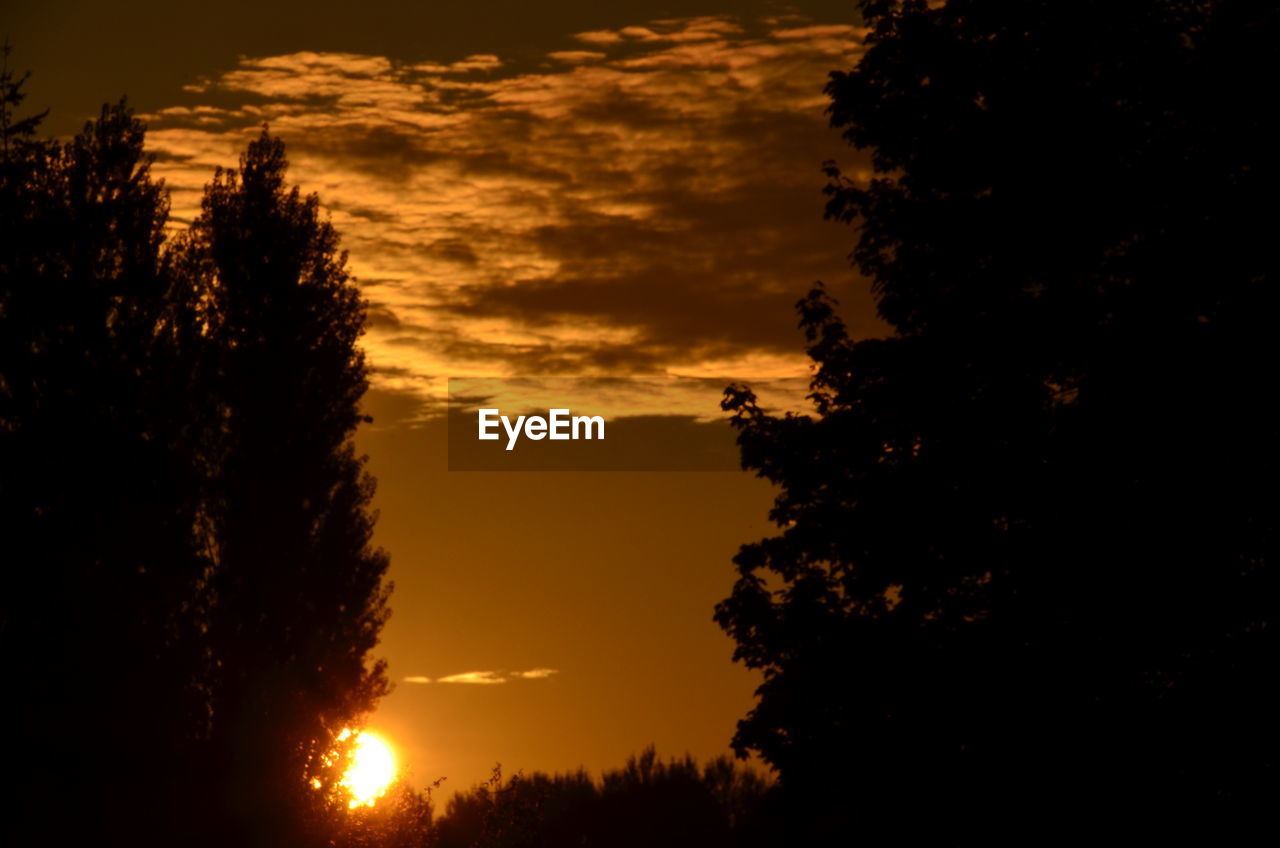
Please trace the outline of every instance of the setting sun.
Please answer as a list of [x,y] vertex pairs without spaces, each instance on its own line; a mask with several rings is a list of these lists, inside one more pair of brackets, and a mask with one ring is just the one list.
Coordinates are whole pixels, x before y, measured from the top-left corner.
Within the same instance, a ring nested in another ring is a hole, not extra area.
[[[352,755],[352,763],[339,783],[351,793],[350,807],[371,806],[384,794],[395,777],[396,769],[396,759],[391,746],[379,736],[367,731],[361,731],[356,738]],[[349,735],[350,731],[344,731],[343,738]]]

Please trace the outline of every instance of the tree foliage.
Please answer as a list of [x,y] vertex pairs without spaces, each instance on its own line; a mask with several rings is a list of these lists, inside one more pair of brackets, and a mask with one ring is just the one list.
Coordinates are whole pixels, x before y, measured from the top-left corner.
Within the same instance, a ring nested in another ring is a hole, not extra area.
[[268,827],[280,811],[315,798],[307,788],[313,780],[331,781],[323,759],[353,716],[367,710],[387,690],[382,665],[364,665],[386,616],[385,554],[370,548],[373,518],[367,507],[374,487],[350,441],[361,418],[358,404],[367,387],[367,368],[356,342],[364,327],[363,303],[346,270],[333,228],[320,217],[318,198],[286,188],[284,145],[265,132],[249,146],[237,171],[219,171],[207,189],[201,213],[179,248],[184,266],[195,271],[207,344],[212,425],[207,449],[212,469],[206,515],[206,542],[216,564],[209,583],[213,740],[222,762],[215,774],[219,787],[235,787],[238,809],[254,810],[243,826],[270,844]]
[[772,830],[770,785],[756,772],[722,756],[701,766],[690,757],[661,761],[651,746],[619,768],[605,771],[597,781],[584,771],[552,775],[537,773],[504,778],[499,767],[488,782],[454,796],[429,833],[432,848],[537,848],[572,845],[617,848],[658,845],[739,848],[776,844],[780,834]]
[[[24,777],[6,824],[44,834],[43,844],[65,842],[81,823],[51,814],[49,786],[84,798],[85,816],[100,827],[125,826],[130,809],[106,801],[101,790],[104,770],[140,796],[167,797],[172,773],[188,765],[185,732],[200,714],[196,677],[201,655],[190,610],[205,567],[191,531],[198,508],[194,470],[181,459],[191,444],[179,406],[186,393],[174,364],[179,334],[161,244],[168,202],[142,156],[142,127],[120,103],[66,144],[35,139],[35,122],[7,120],[0,202],[0,533],[4,540],[7,584],[0,618],[6,666],[17,686],[4,705],[6,724],[19,735],[15,759]],[[137,738],[166,737],[171,743],[138,750]],[[5,114],[20,102],[9,88]]]
[[286,188],[284,146],[265,133],[249,147],[237,171],[219,171],[207,190],[202,214],[183,237],[166,241],[168,202],[163,185],[150,176],[143,126],[122,101],[66,143],[37,138],[39,116],[19,117],[22,81],[5,67],[0,83],[3,149],[0,171],[0,519],[7,586],[0,607],[4,662],[17,687],[4,701],[5,724],[17,734],[12,769],[23,777],[6,805],[5,828],[14,845],[59,845],[91,840],[113,844],[315,844],[334,820],[312,781],[331,786],[343,761],[339,733],[371,708],[387,686],[382,665],[366,663],[387,613],[386,555],[371,548],[373,483],[351,445],[368,371],[358,345],[365,307],[316,199]]
[[946,3],[866,2],[867,49],[856,69],[831,74],[829,115],[851,145],[869,153],[875,176],[858,183],[829,163],[828,215],[855,226],[854,264],[872,285],[888,338],[853,340],[821,285],[798,304],[814,370],[811,415],[771,417],[741,385],[727,391],[745,466],[777,484],[776,536],[742,547],[734,593],[717,607],[717,620],[738,642],[737,659],[765,673],[756,708],[740,724],[735,743],[777,766],[814,842],[917,833],[956,843],[1027,825],[1050,837],[1113,818],[1159,828],[1259,814],[1277,789],[1277,589],[1270,482],[1275,472],[1276,419],[1263,387],[1273,382],[1274,256],[1259,211],[1276,195],[1275,134],[1253,96],[1276,62],[1275,4],[950,0]]

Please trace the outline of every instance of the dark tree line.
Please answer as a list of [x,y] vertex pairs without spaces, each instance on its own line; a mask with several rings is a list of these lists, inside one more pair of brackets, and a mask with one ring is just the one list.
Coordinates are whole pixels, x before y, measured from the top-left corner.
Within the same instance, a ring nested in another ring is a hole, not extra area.
[[725,756],[700,765],[688,756],[663,762],[650,747],[620,768],[605,771],[597,781],[582,770],[577,773],[516,775],[503,780],[498,769],[489,782],[456,795],[448,804],[444,815],[434,822],[427,841],[418,843],[436,848],[558,848],[571,845],[586,848],[642,848],[661,844],[673,848],[740,848],[781,844],[772,814],[771,786],[755,771],[738,765]]
[[341,809],[325,791],[343,766],[334,739],[386,690],[383,668],[367,661],[387,612],[386,556],[370,547],[372,482],[351,445],[368,371],[357,344],[365,308],[316,200],[286,186],[284,145],[264,131],[233,170],[217,171],[199,217],[183,235],[166,240],[168,201],[143,152],[144,127],[121,102],[66,143],[38,137],[39,116],[20,117],[23,81],[5,67],[0,84],[0,547],[6,584],[0,604],[9,772],[19,778],[7,793],[3,826],[7,844],[306,845],[325,839]]
[[657,844],[681,848],[758,848],[791,844],[778,813],[775,785],[754,768],[742,766],[726,755],[700,764],[689,756],[662,761],[651,746],[619,768],[605,770],[597,779],[584,771],[550,774],[539,772],[504,777],[498,765],[489,780],[455,794],[437,815],[432,795],[444,781],[418,792],[403,778],[374,807],[354,809],[335,833],[333,848],[648,848]]
[[737,659],[765,673],[756,708],[740,723],[735,743],[779,768],[795,844],[1041,844],[1080,839],[1180,837],[1233,845],[1272,812],[1280,795],[1280,665],[1276,554],[1275,273],[1276,129],[1272,90],[1280,35],[1278,4],[1221,0],[949,0],[945,3],[870,1],[860,4],[871,31],[859,66],[831,75],[829,116],[851,145],[870,154],[874,178],[855,183],[830,164],[827,215],[854,225],[853,263],[872,284],[889,337],[853,340],[821,285],[797,305],[814,364],[813,416],[769,416],[743,386],[728,391],[745,465],[777,484],[777,535],[741,548],[738,581],[716,618],[738,643]]

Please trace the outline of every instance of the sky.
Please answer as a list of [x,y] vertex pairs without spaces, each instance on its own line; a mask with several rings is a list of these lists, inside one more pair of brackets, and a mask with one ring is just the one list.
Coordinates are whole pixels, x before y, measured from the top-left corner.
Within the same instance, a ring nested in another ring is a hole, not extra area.
[[[418,786],[444,776],[453,791],[483,780],[498,761],[506,772],[612,768],[651,743],[662,756],[723,754],[759,680],[731,661],[733,644],[712,622],[713,605],[731,591],[736,547],[769,533],[770,487],[745,472],[450,471],[443,420],[448,378],[595,379],[567,395],[584,404],[601,378],[635,390],[611,397],[610,413],[704,427],[717,420],[721,384],[731,379],[778,387],[777,408],[801,407],[807,366],[792,304],[818,279],[837,294],[855,336],[880,334],[869,294],[847,265],[852,234],[822,217],[823,160],[836,159],[852,179],[867,179],[866,162],[826,126],[822,88],[829,71],[856,63],[860,39],[851,2],[611,2],[263,3],[176,4],[49,2],[5,9],[0,25],[14,46],[13,65],[32,69],[28,106],[52,109],[45,129],[67,134],[123,94],[148,122],[154,173],[170,187],[174,229],[191,221],[215,166],[230,166],[265,123],[286,142],[293,182],[321,197],[370,306],[364,343],[374,373],[365,408],[376,419],[357,436],[378,481],[376,542],[391,553],[392,616],[378,650],[396,686],[368,722],[393,743]],[[676,466],[684,446],[678,426],[669,440]]]

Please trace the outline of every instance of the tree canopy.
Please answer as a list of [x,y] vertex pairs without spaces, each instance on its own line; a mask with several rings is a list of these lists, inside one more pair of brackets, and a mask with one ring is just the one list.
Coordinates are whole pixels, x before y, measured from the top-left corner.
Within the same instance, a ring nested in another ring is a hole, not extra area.
[[854,265],[871,284],[889,337],[853,340],[820,284],[797,305],[814,366],[811,415],[770,416],[742,385],[727,391],[745,466],[777,484],[776,535],[741,548],[738,582],[715,616],[737,642],[737,659],[765,673],[756,708],[741,723],[734,743],[777,766],[813,842],[926,835],[956,844],[1027,828],[1046,839],[1112,820],[1157,829],[1260,815],[1277,788],[1274,508],[1267,492],[1275,471],[1276,418],[1263,388],[1274,381],[1274,259],[1260,211],[1275,196],[1274,131],[1254,97],[1276,60],[1275,4],[954,0],[947,2],[863,2],[868,46],[857,68],[830,76],[830,122],[872,159],[872,179],[855,181],[830,162],[827,214],[855,227]]
[[0,517],[7,587],[0,604],[4,663],[14,685],[3,702],[5,723],[16,735],[11,769],[23,776],[7,801],[3,826],[12,844],[320,845],[337,804],[334,784],[343,762],[340,732],[370,710],[387,685],[382,665],[370,659],[387,612],[386,554],[371,547],[373,482],[352,444],[369,372],[357,343],[365,321],[364,304],[317,199],[286,187],[284,145],[264,130],[234,170],[219,171],[207,189],[202,213],[185,234],[167,240],[168,204],[164,186],[150,176],[143,124],[120,102],[66,143],[38,138],[39,116],[20,117],[23,83],[5,68],[0,85]]
[[197,269],[215,410],[209,449],[214,468],[207,503],[207,540],[217,564],[210,579],[213,742],[222,764],[214,773],[217,785],[237,793],[236,809],[254,810],[242,827],[264,844],[276,844],[270,826],[284,810],[312,799],[311,780],[333,781],[324,759],[352,716],[368,710],[388,687],[382,665],[365,666],[386,616],[385,553],[371,549],[373,484],[350,442],[361,416],[358,404],[367,387],[367,367],[356,343],[364,324],[363,301],[348,275],[334,229],[320,217],[318,198],[286,187],[284,144],[265,132],[248,147],[237,171],[218,171],[206,192],[202,211],[179,248],[185,267]]

